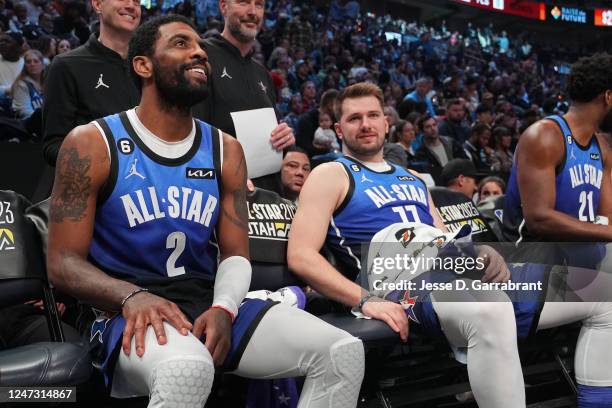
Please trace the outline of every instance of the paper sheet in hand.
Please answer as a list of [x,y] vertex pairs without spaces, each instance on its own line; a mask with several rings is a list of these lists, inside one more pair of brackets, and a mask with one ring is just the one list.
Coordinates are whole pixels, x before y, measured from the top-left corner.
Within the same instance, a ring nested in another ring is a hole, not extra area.
[[278,172],[280,170],[282,161],[282,153],[273,149],[270,140],[270,136],[273,129],[278,125],[275,113],[272,107],[260,109],[232,112],[231,115],[236,131],[236,136],[242,145],[245,155],[249,178],[254,178]]

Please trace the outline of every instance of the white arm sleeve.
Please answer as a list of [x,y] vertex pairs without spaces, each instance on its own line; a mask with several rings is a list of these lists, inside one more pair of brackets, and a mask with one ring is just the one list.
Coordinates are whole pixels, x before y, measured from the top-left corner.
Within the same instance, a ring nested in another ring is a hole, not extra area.
[[219,264],[215,280],[214,288],[213,307],[219,307],[225,309],[231,313],[233,318],[237,315],[239,306],[248,292],[251,279],[251,264],[247,259],[241,256],[233,256],[224,260]]

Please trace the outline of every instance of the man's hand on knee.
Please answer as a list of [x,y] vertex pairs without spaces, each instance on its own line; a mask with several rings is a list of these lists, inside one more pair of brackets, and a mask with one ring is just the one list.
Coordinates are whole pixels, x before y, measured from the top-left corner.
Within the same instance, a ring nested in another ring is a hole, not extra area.
[[187,335],[192,328],[192,325],[176,304],[153,294],[146,292],[140,292],[130,297],[123,306],[122,313],[126,323],[123,334],[122,347],[126,355],[130,355],[132,337],[135,337],[136,354],[141,358],[145,351],[145,334],[150,324],[153,328],[159,345],[165,345],[167,340],[165,331],[163,327],[163,321],[166,321],[174,327],[183,335]]
[[405,311],[400,304],[381,299],[376,297],[373,297],[364,303],[361,309],[364,315],[386,322],[396,333],[399,333],[401,340],[405,342],[408,340],[408,331],[409,333],[408,320]]
[[200,340],[204,335],[205,339],[205,346],[212,356],[215,366],[221,366],[223,363],[231,345],[231,336],[232,320],[230,314],[224,310],[219,308],[210,308],[196,319],[193,330],[193,335]]

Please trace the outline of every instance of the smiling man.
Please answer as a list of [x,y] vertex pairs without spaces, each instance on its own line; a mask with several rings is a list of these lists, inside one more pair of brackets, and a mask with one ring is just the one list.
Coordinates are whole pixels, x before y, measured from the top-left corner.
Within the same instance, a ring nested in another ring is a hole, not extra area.
[[43,111],[44,155],[47,163],[54,167],[61,144],[68,133],[76,126],[85,124],[95,119],[131,108],[138,103],[138,91],[131,79],[126,61],[129,40],[133,32],[139,25],[141,16],[140,2],[136,0],[92,0],[91,4],[100,21],[100,32],[98,37],[94,32],[84,45],[54,59],[46,75]]
[[149,407],[203,407],[211,389],[216,366],[252,378],[306,377],[298,406],[306,408],[355,408],[363,372],[363,346],[361,341],[301,310],[284,305],[257,299],[244,300],[251,280],[247,231],[246,164],[240,143],[206,123],[192,118],[191,107],[207,96],[207,57],[196,29],[185,17],[173,15],[153,19],[139,27],[130,42],[131,74],[143,93],[138,107],[76,128],[67,136],[60,151],[50,213],[48,268],[51,279],[57,287],[95,309],[95,315],[81,321],[80,327],[90,327],[89,337],[111,395],[120,398],[150,395]]
[[[210,81],[210,97],[194,107],[194,116],[215,126],[233,136],[237,136],[231,116],[231,112],[263,108],[274,108],[276,104],[276,96],[275,87],[266,67],[253,59],[256,37],[262,26],[264,18],[265,0],[221,0],[219,4],[225,23],[222,33],[204,41],[204,48],[213,62]],[[271,133],[269,141],[274,148],[279,151],[295,143],[294,131],[285,123],[280,123]],[[256,186],[271,190],[275,189],[276,176],[265,176],[253,180]]]

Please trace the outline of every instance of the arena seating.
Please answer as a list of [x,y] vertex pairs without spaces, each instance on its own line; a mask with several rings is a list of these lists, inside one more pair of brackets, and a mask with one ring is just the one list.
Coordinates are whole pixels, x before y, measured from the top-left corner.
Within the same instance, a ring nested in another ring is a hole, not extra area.
[[59,385],[70,386],[81,384],[89,379],[91,371],[91,362],[88,352],[88,348],[80,344],[65,343],[52,289],[47,279],[44,256],[40,237],[34,224],[25,215],[29,202],[21,196],[11,191],[0,191],[0,219],[0,303],[0,307],[4,308],[34,299],[43,299],[50,334],[53,342],[36,343],[0,352],[0,386],[55,386]]

